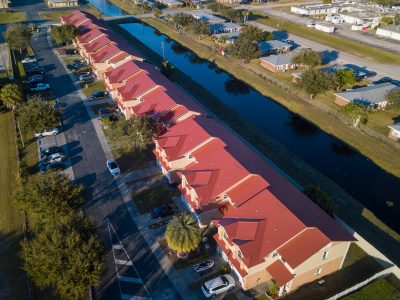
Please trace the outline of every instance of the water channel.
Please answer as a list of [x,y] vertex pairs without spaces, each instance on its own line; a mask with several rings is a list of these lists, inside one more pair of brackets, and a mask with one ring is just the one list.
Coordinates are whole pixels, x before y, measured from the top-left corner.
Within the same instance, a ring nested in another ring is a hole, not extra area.
[[[262,95],[247,85],[237,80],[223,71],[215,68],[208,61],[198,58],[194,53],[159,33],[152,27],[137,23],[121,24],[121,26],[154,51],[162,55],[161,42],[164,42],[165,57],[175,66],[208,90],[236,112],[267,134],[275,139],[312,166],[336,183],[362,203],[388,225],[398,232],[400,231],[400,179],[386,172],[367,158],[347,146],[340,141],[322,131],[305,120],[295,115],[269,98]],[[98,5],[111,10],[103,10],[104,14],[114,14],[116,10],[108,5]],[[90,2],[107,2],[104,0],[90,0]]]

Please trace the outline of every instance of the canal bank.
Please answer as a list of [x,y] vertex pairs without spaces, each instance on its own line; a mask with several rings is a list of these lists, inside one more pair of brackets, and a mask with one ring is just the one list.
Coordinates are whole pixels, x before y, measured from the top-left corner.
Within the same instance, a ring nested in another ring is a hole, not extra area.
[[[352,227],[374,244],[384,246],[380,250],[393,260],[399,259],[398,251],[399,247],[398,241],[399,237],[396,233],[388,228],[381,222],[369,211],[352,197],[330,180],[288,150],[273,138],[262,131],[225,104],[207,90],[197,83],[178,68],[175,77],[175,81],[205,106],[248,141],[252,145],[275,163],[291,177],[303,186],[312,185],[319,185],[324,190],[336,198],[337,204],[337,215],[343,219]],[[161,56],[118,26],[117,22],[108,23],[114,30],[120,34],[139,51],[145,54],[146,58],[159,66],[162,60]],[[295,120],[298,117],[292,116]]]

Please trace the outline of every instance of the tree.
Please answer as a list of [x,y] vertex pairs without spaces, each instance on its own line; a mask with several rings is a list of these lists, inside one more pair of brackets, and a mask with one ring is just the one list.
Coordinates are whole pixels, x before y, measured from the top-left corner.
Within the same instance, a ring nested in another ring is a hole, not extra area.
[[296,64],[303,65],[311,67],[315,67],[319,65],[321,65],[322,61],[321,55],[319,52],[310,50],[302,50],[304,51],[300,51],[295,55],[293,56],[291,60],[292,64]]
[[350,103],[343,107],[341,111],[350,116],[352,120],[353,124],[351,125],[354,127],[358,127],[358,123],[360,122],[363,124],[367,124],[368,120],[368,108],[360,104],[354,103]]
[[356,83],[354,72],[352,69],[346,69],[342,70],[338,70],[333,74],[332,79],[332,83],[334,87],[338,90],[347,85],[352,85]]
[[18,84],[12,83],[10,83],[3,86],[0,91],[0,99],[6,107],[7,107],[14,110],[15,108],[21,104],[24,99],[24,95],[21,88]]
[[304,194],[307,196],[321,208],[330,215],[333,216],[334,210],[334,205],[335,207],[334,201],[329,195],[321,190],[320,187],[316,186],[307,186],[304,190]]
[[302,73],[300,80],[298,82],[299,87],[305,90],[309,95],[312,100],[317,94],[327,91],[331,86],[331,79],[329,75],[325,72],[318,70],[313,69],[309,69]]
[[166,77],[171,78],[172,76],[175,72],[175,68],[169,61],[165,60],[162,63],[161,67],[161,71]]
[[95,286],[99,284],[105,253],[103,245],[95,234],[93,223],[81,213],[76,213],[65,222],[55,222],[50,226],[46,226],[38,229],[32,240],[21,242],[21,255],[24,261],[24,268],[37,286],[41,288],[54,287],[63,299],[83,299],[87,294],[88,286]]
[[385,99],[392,108],[396,109],[400,109],[400,88],[396,88],[392,90],[385,95]]
[[394,24],[396,25],[400,25],[400,14],[395,14],[394,18],[393,19]]
[[200,36],[205,36],[210,34],[210,28],[208,23],[204,21],[200,20],[193,20],[193,21],[189,26],[192,32],[199,35],[199,39],[202,37]]
[[239,40],[233,44],[229,49],[229,53],[235,58],[239,60],[241,60],[245,63],[247,63],[251,60],[256,58],[260,56],[260,50],[257,44],[251,41],[239,41]]
[[161,10],[158,8],[156,7],[152,9],[153,11],[153,13],[156,18],[160,18],[160,17],[162,14]]
[[200,242],[201,238],[200,230],[197,222],[195,218],[189,214],[183,213],[174,217],[169,223],[166,230],[166,239],[169,247],[178,253],[189,253],[197,248]]
[[35,176],[29,177],[20,184],[17,189],[14,197],[15,201],[20,208],[32,215],[36,216],[36,219],[42,223],[52,223],[62,219],[71,215],[73,211],[81,208],[84,203],[83,192],[83,187],[76,185],[69,179],[65,176],[56,172],[48,172]]
[[77,28],[71,25],[70,25],[64,24],[66,25],[57,26],[53,26],[51,32],[52,36],[57,45],[66,44],[71,44],[74,39],[78,36],[79,32]]
[[151,144],[152,146],[152,139],[155,135],[156,127],[153,121],[150,116],[143,116],[141,117],[134,115],[129,120],[121,119],[111,124],[107,130],[109,134],[110,141],[113,147],[122,154],[131,154],[136,151],[142,152],[144,150],[148,149]]
[[20,124],[25,131],[30,130],[37,132],[43,132],[44,130],[56,127],[59,123],[59,114],[49,102],[44,101],[40,99],[34,99],[23,105],[17,110],[18,120]]
[[394,19],[393,18],[388,16],[385,16],[381,18],[380,23],[387,25],[393,24],[394,23]]
[[185,27],[189,25],[195,21],[194,17],[188,14],[182,13],[176,13],[178,14],[174,14],[172,18],[173,23],[178,27]]
[[14,50],[18,50],[22,55],[22,51],[27,48],[30,41],[31,36],[32,32],[31,31],[28,27],[20,25],[21,24],[18,24],[14,25],[10,25],[7,29],[5,34],[5,38],[10,48]]
[[246,41],[244,40],[258,42],[266,40],[272,40],[273,36],[271,32],[267,32],[262,30],[255,26],[251,25],[245,25],[238,37],[239,42],[240,41]]

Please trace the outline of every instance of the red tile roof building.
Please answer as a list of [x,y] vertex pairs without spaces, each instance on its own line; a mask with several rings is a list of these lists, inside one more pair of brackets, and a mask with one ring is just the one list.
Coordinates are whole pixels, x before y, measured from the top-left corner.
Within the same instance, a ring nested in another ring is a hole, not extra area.
[[171,182],[177,182],[182,193],[181,201],[198,220],[201,225],[213,224],[219,231],[214,237],[223,258],[229,263],[245,290],[272,280],[278,285],[280,294],[293,290],[299,286],[331,273],[341,268],[349,246],[354,238],[300,191],[291,181],[275,169],[273,165],[257,153],[232,131],[218,121],[208,116],[206,111],[151,65],[133,60],[137,58],[124,42],[103,28],[98,20],[86,13],[76,12],[62,18],[62,22],[76,26],[90,24],[76,41],[79,48],[88,52],[88,59],[98,76],[104,76],[106,86],[127,118],[133,115],[150,115],[159,125],[158,136],[154,139],[155,145],[154,153],[163,172]]

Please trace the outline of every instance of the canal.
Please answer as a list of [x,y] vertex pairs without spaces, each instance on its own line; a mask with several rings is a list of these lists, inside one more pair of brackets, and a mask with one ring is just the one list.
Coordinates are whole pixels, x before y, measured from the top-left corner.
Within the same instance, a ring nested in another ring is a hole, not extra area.
[[[207,61],[199,58],[192,52],[165,36],[159,33],[152,27],[138,23],[120,24],[126,30],[154,51],[162,55],[161,43],[164,43],[165,57],[175,66],[213,94],[243,117],[265,133],[278,141],[287,148],[340,186],[377,215],[385,223],[398,232],[400,231],[400,208],[400,179],[386,172],[367,158],[347,146],[300,117],[293,114],[285,108],[271,99],[262,95],[249,86],[221,70],[214,67]],[[103,10],[105,14],[114,13],[115,9],[109,11]],[[98,2],[101,0],[90,0],[90,2]]]

